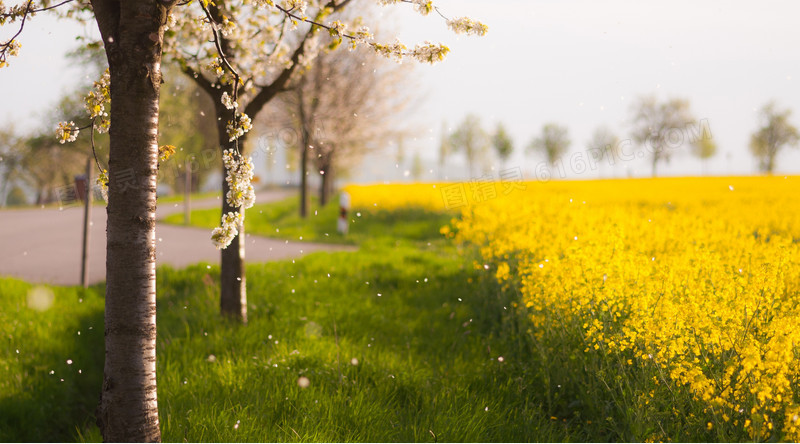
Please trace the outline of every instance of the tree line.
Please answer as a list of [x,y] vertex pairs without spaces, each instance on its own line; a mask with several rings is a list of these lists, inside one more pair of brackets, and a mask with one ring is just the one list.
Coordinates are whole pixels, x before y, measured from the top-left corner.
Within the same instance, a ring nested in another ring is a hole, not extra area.
[[[692,154],[706,164],[717,152],[717,145],[712,136],[707,120],[697,120],[691,112],[689,102],[683,99],[672,99],[659,102],[654,95],[638,98],[631,109],[631,128],[630,139],[623,140],[607,126],[599,126],[586,143],[587,160],[597,164],[604,161],[610,165],[637,158],[631,153],[625,153],[622,148],[631,143],[631,150],[639,149],[638,158],[649,157],[652,175],[656,177],[659,164],[669,162],[676,149],[688,143]],[[484,174],[491,165],[490,156],[494,152],[501,165],[505,164],[515,150],[514,143],[503,124],[499,122],[491,133],[484,130],[477,114],[468,114],[452,132],[443,123],[439,154],[439,167],[443,170],[447,158],[454,153],[462,153],[467,160],[467,170],[471,177],[477,175],[476,166],[480,166]],[[797,128],[790,122],[791,110],[779,108],[775,102],[770,102],[762,107],[758,115],[758,128],[750,135],[749,148],[761,172],[770,174],[775,170],[777,154],[787,147],[796,147],[800,138]],[[525,147],[525,154],[536,154],[544,158],[551,167],[555,167],[567,152],[572,144],[568,128],[558,123],[548,122],[542,126],[539,134],[535,135]]]

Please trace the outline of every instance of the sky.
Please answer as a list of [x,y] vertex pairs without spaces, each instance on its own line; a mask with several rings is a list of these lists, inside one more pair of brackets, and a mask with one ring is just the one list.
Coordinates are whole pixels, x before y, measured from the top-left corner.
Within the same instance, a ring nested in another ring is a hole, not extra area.
[[[458,36],[447,30],[444,20],[436,14],[422,17],[405,4],[381,7],[381,20],[390,20],[404,44],[426,41],[443,42],[452,49],[446,61],[433,66],[419,65],[411,73],[417,86],[412,92],[425,98],[413,113],[414,127],[419,129],[419,136],[406,142],[404,164],[394,165],[392,156],[370,156],[354,180],[404,180],[415,151],[426,161],[426,179],[468,180],[462,158],[451,158],[444,171],[438,171],[437,158],[442,123],[454,128],[469,112],[479,116],[486,131],[502,121],[513,138],[516,150],[512,158],[494,170],[518,168],[532,177],[544,159],[524,151],[545,123],[553,122],[568,127],[572,145],[565,159],[585,156],[588,142],[597,126],[607,125],[622,139],[630,139],[632,104],[641,96],[654,94],[661,100],[680,98],[689,100],[694,117],[705,120],[719,151],[705,166],[688,153],[688,148],[676,149],[670,163],[659,167],[659,175],[756,174],[756,164],[748,150],[749,137],[758,126],[758,110],[770,100],[794,111],[791,121],[800,128],[800,29],[795,22],[800,13],[800,2],[785,0],[748,1],[686,0],[439,0],[434,2],[447,17],[469,16],[490,26],[486,37]],[[20,129],[32,128],[82,75],[80,67],[70,67],[62,55],[75,46],[75,36],[92,31],[68,22],[60,22],[41,14],[28,24],[21,39],[21,54],[0,72],[1,93],[0,116],[4,124],[12,120]],[[577,179],[651,175],[648,158],[583,169],[567,165],[554,175]],[[777,173],[800,174],[800,149],[787,149],[779,155]]]

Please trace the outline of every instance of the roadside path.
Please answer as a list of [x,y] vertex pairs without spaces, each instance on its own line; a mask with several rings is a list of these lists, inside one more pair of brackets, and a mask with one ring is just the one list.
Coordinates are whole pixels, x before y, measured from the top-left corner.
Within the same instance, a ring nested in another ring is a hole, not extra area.
[[[6,210],[0,212],[0,276],[11,276],[35,283],[44,283],[60,285],[79,285],[83,211],[83,206],[73,206],[61,209],[55,208]],[[177,226],[156,222],[156,252],[158,265],[169,264],[178,269],[197,262],[219,263],[220,254],[210,241],[210,230],[199,228]],[[247,233],[246,256],[248,262],[263,262],[294,258],[317,251],[338,251],[355,249],[353,247],[280,240],[253,235]],[[89,256],[89,281],[94,284],[105,280],[105,246],[106,212],[103,206],[93,206],[92,211]],[[257,202],[264,203],[283,199],[296,193],[291,191],[279,190],[258,193]],[[162,218],[170,214],[183,212],[183,202],[162,204],[157,210],[157,219]],[[192,202],[192,209],[218,208],[220,204],[217,197]]]

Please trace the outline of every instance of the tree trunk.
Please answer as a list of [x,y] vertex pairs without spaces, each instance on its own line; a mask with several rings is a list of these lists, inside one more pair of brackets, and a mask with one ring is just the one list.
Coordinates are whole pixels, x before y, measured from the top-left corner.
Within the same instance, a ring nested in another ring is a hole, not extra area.
[[303,144],[301,148],[300,173],[301,173],[300,190],[300,218],[307,218],[308,212],[308,201],[309,203],[308,194],[308,152],[309,150],[307,140],[307,132],[304,127],[302,131],[303,135]]
[[[220,306],[222,315],[242,323],[247,323],[247,304],[245,266],[245,235],[243,223],[239,227],[239,233],[226,249],[221,250],[221,275],[220,279],[221,289]],[[219,143],[222,151],[234,148],[234,143],[229,141],[226,128],[227,121],[232,118],[231,111],[223,107],[218,98],[215,102],[217,117],[221,118],[218,122],[218,133]],[[226,199],[227,194],[230,188],[225,178],[227,173],[223,163],[222,170],[223,177],[222,186],[222,214],[239,211],[244,218],[244,209],[231,206]],[[247,137],[243,136],[238,139],[240,152],[244,153],[244,144]]]
[[301,218],[307,218],[308,210],[308,160],[310,140],[309,125],[306,114],[304,98],[304,81],[298,87],[296,92],[298,103],[299,118],[301,130],[301,147],[300,172],[301,176],[300,185],[300,208],[299,210]]
[[101,399],[97,414],[97,421],[105,441],[157,442],[161,440],[156,395],[156,299],[155,276],[155,223],[158,146],[157,134],[161,75],[160,69],[163,28],[171,2],[150,1],[123,2],[116,0],[92,0],[93,10],[104,41],[110,69],[111,85],[109,176],[110,180],[108,202],[105,321],[105,362]]
[[660,159],[659,158],[658,152],[654,152],[653,154],[652,169],[652,176],[653,178],[657,177],[657,164]]
[[320,206],[325,206],[328,202],[332,193],[333,181],[333,171],[332,162],[326,162],[322,170],[325,173],[321,175],[320,190]]
[[777,150],[773,151],[771,149],[768,154],[768,158],[766,166],[766,172],[768,175],[772,175],[774,170],[775,163],[775,159],[777,152]]

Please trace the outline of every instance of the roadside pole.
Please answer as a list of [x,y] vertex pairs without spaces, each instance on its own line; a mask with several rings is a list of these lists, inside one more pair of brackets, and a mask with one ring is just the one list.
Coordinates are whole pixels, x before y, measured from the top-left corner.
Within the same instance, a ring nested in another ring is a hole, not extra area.
[[91,157],[87,157],[86,163],[85,176],[86,180],[84,188],[84,209],[83,232],[81,268],[81,285],[84,289],[88,287],[88,264],[89,234],[89,228],[91,221],[91,205],[92,207],[91,178],[92,168]]
[[192,179],[192,167],[191,162],[189,157],[187,156],[185,160],[185,171],[184,194],[184,225],[190,225],[191,204],[190,200]]

